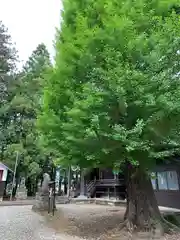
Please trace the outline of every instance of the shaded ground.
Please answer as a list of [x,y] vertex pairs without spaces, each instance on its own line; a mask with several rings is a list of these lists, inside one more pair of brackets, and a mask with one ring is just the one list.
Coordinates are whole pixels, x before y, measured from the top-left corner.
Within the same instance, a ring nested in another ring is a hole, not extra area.
[[98,239],[102,239],[102,234],[105,234],[109,231],[113,229],[118,227],[123,220],[124,208],[116,207],[112,207],[96,205],[86,204],[79,205],[73,204],[68,204],[66,205],[58,205],[58,210],[53,218],[51,215],[45,214],[47,220],[51,227],[55,228],[58,232],[65,232],[72,235],[76,235],[83,238]]
[[[127,240],[131,239],[136,240],[144,239],[145,240],[155,239],[160,239],[160,234],[157,230],[155,233],[148,234],[150,233],[138,233],[138,235],[131,236],[125,231],[121,231],[121,227],[122,225],[125,208],[123,207],[106,206],[90,204],[69,204],[65,205],[58,205],[58,210],[53,218],[51,215],[45,214],[45,218],[51,226],[58,232],[68,233],[70,235],[77,236],[81,238],[87,239],[102,240]],[[180,235],[176,234],[172,235],[167,235],[160,240],[180,240]],[[154,237],[150,239],[150,235]]]

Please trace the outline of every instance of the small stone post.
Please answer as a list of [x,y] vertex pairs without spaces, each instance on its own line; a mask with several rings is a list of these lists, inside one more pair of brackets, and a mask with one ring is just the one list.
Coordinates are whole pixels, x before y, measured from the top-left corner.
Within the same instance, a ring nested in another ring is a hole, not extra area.
[[16,195],[16,199],[20,200],[24,200],[27,199],[27,190],[25,184],[25,178],[23,177],[20,182],[19,186],[18,186]]
[[85,170],[83,169],[81,169],[80,184],[80,196],[77,198],[82,199],[87,199],[87,196],[85,196]]

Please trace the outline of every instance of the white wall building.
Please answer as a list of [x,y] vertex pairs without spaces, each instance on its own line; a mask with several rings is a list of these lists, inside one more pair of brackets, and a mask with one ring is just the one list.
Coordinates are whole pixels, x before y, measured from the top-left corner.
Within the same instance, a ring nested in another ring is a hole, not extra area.
[[10,169],[5,165],[1,162],[0,163],[0,201],[2,201],[3,197],[6,184],[8,174],[9,170],[11,172],[13,171]]

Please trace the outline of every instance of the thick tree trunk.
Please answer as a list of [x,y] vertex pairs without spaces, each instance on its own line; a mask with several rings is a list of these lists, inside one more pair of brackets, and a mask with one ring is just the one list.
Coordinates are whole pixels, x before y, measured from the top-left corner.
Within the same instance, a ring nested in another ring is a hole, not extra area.
[[82,169],[81,172],[80,186],[80,196],[84,196],[85,194],[85,182],[84,169]]
[[67,170],[65,170],[64,183],[64,194],[67,195],[68,188],[67,183]]
[[151,181],[146,172],[139,168],[130,167],[128,170],[127,187],[127,207],[125,215],[125,220],[127,221],[129,229],[134,230],[143,231],[152,230],[152,228],[156,228],[157,226],[161,226],[161,215],[159,210],[154,192]]
[[60,175],[59,182],[58,195],[60,196],[62,193],[61,189],[62,181],[62,177]]

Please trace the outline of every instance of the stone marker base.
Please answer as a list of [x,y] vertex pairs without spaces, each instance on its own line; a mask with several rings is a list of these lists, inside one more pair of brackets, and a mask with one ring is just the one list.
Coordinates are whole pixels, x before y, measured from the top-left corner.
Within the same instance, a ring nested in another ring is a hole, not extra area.
[[96,198],[95,200],[95,204],[105,205],[120,206],[125,206],[126,204],[126,200],[122,200],[110,199],[104,199],[98,198],[100,199]]
[[17,200],[26,200],[27,198],[27,191],[25,191],[19,192],[18,190],[16,197]]
[[34,205],[32,207],[33,210],[38,211],[48,211],[49,207],[49,197],[50,196],[46,195],[43,196],[37,193],[36,195],[36,199]]
[[87,198],[87,196],[83,195],[79,195],[77,198],[77,199],[86,200]]
[[115,200],[111,199],[95,198],[83,198],[85,199],[79,198],[73,198],[75,199],[71,199],[70,201],[71,203],[82,204],[80,203],[85,204],[94,204],[105,205],[120,206],[125,206],[126,204],[126,200]]
[[70,201],[68,197],[66,196],[56,196],[56,203],[59,204],[68,204]]

